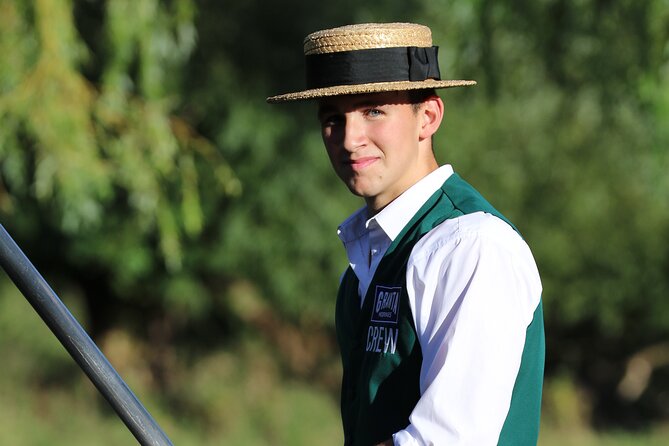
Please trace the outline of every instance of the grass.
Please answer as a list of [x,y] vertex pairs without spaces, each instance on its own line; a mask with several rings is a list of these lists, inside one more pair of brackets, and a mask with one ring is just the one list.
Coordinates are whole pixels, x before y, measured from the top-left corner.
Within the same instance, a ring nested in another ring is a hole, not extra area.
[[538,445],[541,446],[666,446],[669,438],[669,429],[665,426],[659,426],[646,432],[632,433],[612,430],[614,431],[596,433],[589,430],[579,430],[559,429],[547,427],[542,427]]
[[[339,445],[343,443],[337,403],[333,398],[309,384],[284,378],[261,340],[247,340],[232,349],[215,351],[191,365],[181,364],[167,395],[155,386],[138,364],[142,365],[141,349],[133,348],[133,339],[119,333],[109,339],[104,349],[119,372],[177,446],[235,445],[261,446],[270,445]],[[0,283],[0,402],[0,444],[19,446],[63,445],[74,446],[95,444],[101,446],[135,444],[134,438],[17,291]],[[669,437],[668,425],[643,433],[615,432],[594,433],[581,420],[578,397],[567,379],[560,379],[546,385],[545,400],[547,406],[539,442],[539,446],[665,446]]]

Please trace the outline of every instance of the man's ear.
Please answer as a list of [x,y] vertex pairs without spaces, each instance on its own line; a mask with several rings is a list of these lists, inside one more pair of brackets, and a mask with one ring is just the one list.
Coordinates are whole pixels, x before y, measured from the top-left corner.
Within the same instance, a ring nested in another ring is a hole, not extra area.
[[443,101],[437,95],[428,97],[422,104],[419,112],[420,124],[421,125],[419,135],[420,140],[431,138],[433,134],[437,131],[442,121],[444,113],[444,106]]

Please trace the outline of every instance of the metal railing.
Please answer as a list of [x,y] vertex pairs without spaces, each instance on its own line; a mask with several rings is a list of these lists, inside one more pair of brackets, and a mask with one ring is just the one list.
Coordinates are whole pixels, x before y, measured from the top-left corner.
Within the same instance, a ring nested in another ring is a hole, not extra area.
[[141,445],[163,446],[172,444],[167,436],[116,371],[86,332],[11,237],[2,225],[0,225],[0,264],[42,319],[116,412]]

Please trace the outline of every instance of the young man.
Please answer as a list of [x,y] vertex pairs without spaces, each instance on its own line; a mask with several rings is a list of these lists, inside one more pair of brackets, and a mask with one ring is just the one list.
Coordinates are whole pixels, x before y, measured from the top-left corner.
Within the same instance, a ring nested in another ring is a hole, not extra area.
[[338,229],[351,263],[340,284],[335,320],[344,369],[341,400],[345,445],[533,445],[537,443],[544,359],[544,341],[540,280],[531,252],[513,226],[447,164],[439,168],[432,149],[432,137],[441,124],[445,107],[434,89],[470,85],[474,81],[440,80],[436,47],[432,46],[430,28],[412,24],[362,24],[315,32],[305,39],[308,90],[268,98],[269,102],[316,99],[323,140],[333,168],[352,193],[363,198],[366,205],[346,220]]

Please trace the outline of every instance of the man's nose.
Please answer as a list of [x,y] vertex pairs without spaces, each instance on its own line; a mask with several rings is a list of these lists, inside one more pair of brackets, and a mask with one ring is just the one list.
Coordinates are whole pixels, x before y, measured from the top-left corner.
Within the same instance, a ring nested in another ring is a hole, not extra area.
[[343,148],[351,153],[364,144],[366,137],[363,120],[358,116],[352,114],[347,116],[343,132],[344,132],[343,139]]

